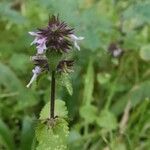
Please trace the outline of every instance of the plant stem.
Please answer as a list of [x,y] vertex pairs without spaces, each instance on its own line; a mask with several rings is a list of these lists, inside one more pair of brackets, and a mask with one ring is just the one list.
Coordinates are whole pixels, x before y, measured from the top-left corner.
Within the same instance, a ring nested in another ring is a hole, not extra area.
[[50,118],[54,119],[55,116],[54,115],[55,99],[55,71],[52,71],[51,84],[51,96],[50,109]]

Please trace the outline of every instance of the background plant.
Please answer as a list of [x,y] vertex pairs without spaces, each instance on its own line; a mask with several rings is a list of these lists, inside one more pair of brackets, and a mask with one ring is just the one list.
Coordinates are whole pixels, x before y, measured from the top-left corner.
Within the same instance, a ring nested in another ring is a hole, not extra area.
[[[149,36],[150,4],[149,0],[131,0],[127,1],[111,0],[41,0],[31,1],[33,0],[22,1],[2,0],[0,3],[0,32],[0,61],[0,114],[1,118],[0,125],[0,141],[1,149],[16,149],[16,147],[20,149],[29,149],[34,148],[35,143],[34,136],[34,128],[35,118],[39,117],[40,112],[42,107],[47,103],[50,89],[47,83],[50,79],[44,76],[38,80],[38,85],[34,85],[29,91],[25,86],[30,77],[29,73],[32,68],[28,58],[33,55],[34,49],[28,45],[32,39],[28,36],[27,32],[36,27],[34,26],[43,26],[47,21],[47,14],[60,14],[61,18],[77,29],[77,34],[84,36],[85,40],[81,43],[82,49],[79,53],[72,55],[76,60],[75,71],[71,76],[73,88],[67,78],[63,85],[65,88],[58,87],[58,94],[56,97],[65,101],[68,111],[70,132],[68,142],[70,150],[79,149],[88,149],[93,150],[106,149],[134,149],[138,150],[149,149],[150,143],[149,136],[150,127],[149,111],[150,83],[149,78],[150,74],[149,67]],[[111,43],[114,43],[125,52],[121,57],[113,58],[112,53],[106,52]],[[73,89],[73,95],[68,95],[67,89],[71,94]]]

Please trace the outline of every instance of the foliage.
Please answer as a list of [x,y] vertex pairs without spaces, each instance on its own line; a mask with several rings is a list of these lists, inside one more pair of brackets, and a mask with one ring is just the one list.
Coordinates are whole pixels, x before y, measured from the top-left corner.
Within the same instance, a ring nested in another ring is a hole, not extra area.
[[[150,71],[149,66],[150,54],[150,8],[150,0],[130,0],[126,1],[112,0],[29,0],[25,1],[19,0],[1,0],[0,5],[0,42],[0,132],[0,149],[19,149],[23,150],[40,149],[45,149],[46,144],[50,145],[56,148],[61,145],[66,146],[71,150],[102,150],[107,149],[118,150],[138,150],[149,149],[150,145],[150,121],[149,117],[150,111],[150,77]],[[59,14],[61,19],[66,21],[71,26],[77,29],[75,34],[84,36],[85,40],[81,44],[81,51],[77,52],[70,57],[76,58],[74,73],[71,74],[72,85],[67,76],[64,80],[59,81],[57,89],[57,98],[65,100],[57,102],[56,111],[58,119],[54,128],[42,122],[48,118],[49,110],[49,96],[50,92],[49,88],[50,82],[50,78],[40,78],[34,86],[30,89],[24,88],[32,74],[31,69],[30,57],[34,52],[34,48],[29,46],[32,40],[27,32],[38,27],[44,26],[50,14]],[[107,50],[111,43],[116,43],[124,52],[122,56],[114,58]],[[67,106],[69,121],[66,121],[67,115],[65,104]],[[40,117],[41,121],[36,126],[36,119]],[[68,123],[70,128],[68,133]],[[38,141],[34,137],[36,136]]]
[[67,117],[67,113],[64,102],[60,100],[56,100],[56,106],[55,115],[59,117],[54,120],[47,120],[49,117],[50,103],[47,103],[45,107],[42,110],[40,116],[40,121],[37,126],[36,131],[36,136],[38,143],[38,147],[35,149],[40,150],[46,149],[49,150],[66,150],[67,148],[67,139],[69,131],[68,130],[68,123],[63,119]]

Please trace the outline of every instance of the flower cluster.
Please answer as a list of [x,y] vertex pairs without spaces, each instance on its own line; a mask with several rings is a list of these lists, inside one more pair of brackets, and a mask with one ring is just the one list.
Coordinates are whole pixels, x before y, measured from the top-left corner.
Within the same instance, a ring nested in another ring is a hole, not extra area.
[[[35,68],[32,70],[33,74],[33,75],[27,87],[31,87],[30,86],[32,83],[37,77],[40,74],[44,71],[48,71],[51,69],[51,65],[47,56],[47,53],[53,52],[58,53],[62,55],[63,53],[67,53],[74,47],[79,50],[80,50],[80,48],[77,42],[84,39],[84,37],[78,37],[75,35],[74,34],[74,29],[69,27],[65,22],[61,22],[58,17],[57,17],[53,15],[49,20],[47,27],[38,29],[36,32],[29,32],[29,34],[35,37],[34,41],[30,44],[32,45],[36,45],[37,52],[36,55],[31,58],[31,59],[35,65]],[[73,65],[74,61],[70,60],[59,60],[61,61],[57,64],[56,71],[59,72],[70,72]]]

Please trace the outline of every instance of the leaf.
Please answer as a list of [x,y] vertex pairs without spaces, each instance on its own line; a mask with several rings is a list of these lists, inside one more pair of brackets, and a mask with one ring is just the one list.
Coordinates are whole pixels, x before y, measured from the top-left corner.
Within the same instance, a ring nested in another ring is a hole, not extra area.
[[43,119],[44,120],[46,121],[49,117],[50,112],[48,111],[50,110],[49,107],[50,106],[48,102],[42,110],[40,114],[40,120],[42,120],[42,122],[39,122],[36,131],[36,136],[38,143],[37,150],[45,150],[43,149],[52,150],[66,150],[67,148],[67,139],[69,134],[68,123],[63,118],[67,117],[67,111],[64,102],[60,100],[56,100],[55,107],[55,115],[59,117],[53,120],[54,124],[53,126],[52,126],[47,123],[43,123]]
[[67,90],[67,91],[71,96],[73,94],[73,90],[71,80],[68,73],[62,73],[59,77],[58,82],[60,83],[57,83],[61,86],[64,86]]
[[34,134],[33,123],[32,119],[26,116],[23,120],[22,128],[21,135],[21,150],[31,150],[32,145],[34,137]]
[[107,110],[102,110],[98,118],[97,119],[97,124],[102,128],[107,129],[105,130],[110,131],[118,128],[116,127],[118,126],[117,123],[116,117],[115,117],[113,113],[112,113]]
[[[68,115],[67,109],[65,105],[65,102],[61,100],[55,100],[55,116],[57,116],[63,118],[67,118],[67,113]],[[50,112],[50,102],[48,102],[44,107],[41,112],[40,114],[40,118],[38,119],[42,119],[41,120],[49,118]]]
[[96,115],[97,111],[97,108],[95,106],[89,105],[84,105],[86,106],[82,106],[80,109],[80,114],[83,119],[84,117],[85,122],[90,123],[94,122],[96,119],[97,113]]
[[150,61],[150,45],[146,45],[142,46],[142,47],[140,51],[140,56],[143,60],[148,61]]
[[94,75],[93,64],[91,63],[93,63],[91,59],[88,65],[87,72],[85,76],[84,88],[83,99],[83,103],[90,104],[91,100],[92,102],[92,97],[94,85]]
[[36,131],[36,137],[38,141],[39,142],[37,148],[35,149],[40,150],[67,150],[67,140],[69,133],[68,129],[68,125],[66,121],[63,119],[58,118],[58,119],[54,127],[49,127],[45,124],[39,123],[37,128]]
[[0,122],[0,140],[1,138],[4,144],[7,148],[9,150],[15,150],[15,146],[11,132],[9,129],[1,119]]

